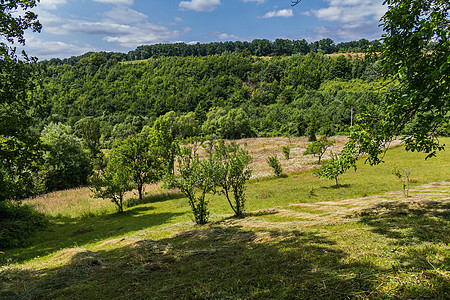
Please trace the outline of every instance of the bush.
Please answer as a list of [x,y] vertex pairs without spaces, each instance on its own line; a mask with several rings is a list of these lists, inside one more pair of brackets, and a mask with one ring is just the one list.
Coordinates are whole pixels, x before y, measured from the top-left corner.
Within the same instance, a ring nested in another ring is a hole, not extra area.
[[282,174],[282,168],[280,163],[277,157],[275,156],[269,156],[267,160],[268,163],[271,168],[273,168],[273,169],[275,176],[280,177]]
[[0,249],[10,248],[23,246],[32,233],[43,227],[48,223],[43,214],[36,212],[31,206],[9,201],[0,201]]
[[284,156],[286,159],[287,160],[291,159],[290,158],[290,150],[291,150],[289,146],[283,146],[282,148],[282,152]]

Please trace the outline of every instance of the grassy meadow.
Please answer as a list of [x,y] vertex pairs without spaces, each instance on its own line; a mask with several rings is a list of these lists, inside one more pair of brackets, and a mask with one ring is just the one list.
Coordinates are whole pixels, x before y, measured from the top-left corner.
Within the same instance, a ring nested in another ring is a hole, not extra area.
[[[123,214],[117,214],[111,202],[91,198],[87,188],[57,192],[25,201],[33,204],[50,218],[50,224],[46,229],[35,234],[27,247],[0,251],[0,299],[133,299],[137,298],[172,299],[184,298],[277,299],[446,299],[450,298],[450,152],[441,151],[436,158],[425,160],[425,154],[405,152],[401,146],[388,150],[383,165],[367,166],[361,158],[356,172],[351,170],[340,177],[341,188],[334,187],[334,181],[319,179],[312,173],[314,158],[302,156],[306,140],[278,139],[250,139],[239,142],[247,146],[254,159],[253,165],[255,176],[247,185],[247,217],[240,219],[234,218],[226,200],[216,195],[209,196],[210,223],[204,226],[194,225],[186,197],[176,191],[167,191],[158,186],[147,186],[145,201],[137,203],[136,194],[127,195],[130,205]],[[391,173],[395,166],[411,171],[410,198],[404,198],[400,180]],[[277,154],[287,175],[280,178],[271,177],[264,157]],[[292,160],[282,159],[281,146],[290,145]],[[343,144],[344,139],[338,139],[337,149]],[[443,141],[450,144],[449,137]]]

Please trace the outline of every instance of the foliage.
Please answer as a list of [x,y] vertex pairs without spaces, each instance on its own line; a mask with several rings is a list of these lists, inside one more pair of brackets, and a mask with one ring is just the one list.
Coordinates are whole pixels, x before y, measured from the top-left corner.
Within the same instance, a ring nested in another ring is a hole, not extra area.
[[379,119],[369,114],[356,126],[352,138],[360,144],[360,152],[368,153],[370,164],[379,164],[382,160],[383,146],[391,141],[394,136],[401,134],[405,127],[409,125],[409,134],[403,137],[407,150],[414,151],[422,151],[428,153],[427,158],[435,155],[437,151],[445,147],[436,139],[436,129],[443,123],[449,123],[450,94],[449,75],[450,38],[449,19],[450,3],[445,0],[420,1],[416,0],[387,0],[383,3],[388,6],[388,10],[381,20],[381,25],[385,31],[379,66],[382,73],[385,77],[394,81],[396,85],[387,95],[384,102],[384,115]]
[[[252,170],[248,166],[252,159],[248,152],[240,148],[239,145],[233,142],[227,145],[222,139],[214,145],[214,151],[209,151],[209,159],[211,162],[212,171],[214,178],[214,184],[221,189],[217,193],[225,195],[229,204],[236,216],[240,217],[244,216],[246,198],[245,200],[245,183],[250,179]],[[230,193],[232,193],[234,202],[231,199]]]
[[267,162],[269,166],[273,169],[275,176],[277,176],[278,177],[282,175],[282,167],[277,156],[273,155],[275,156],[270,156],[267,158]]
[[98,119],[91,117],[86,117],[81,119],[75,123],[74,127],[74,131],[76,135],[82,139],[84,145],[90,152],[90,158],[94,161],[101,152],[100,149],[101,127],[100,121]]
[[[17,56],[13,47],[9,45],[17,41],[21,44],[25,44],[24,34],[25,30],[30,29],[34,31],[39,31],[41,27],[36,15],[29,10],[36,6],[36,1],[6,0],[0,6],[0,35],[3,39],[0,43],[0,67],[2,75],[0,81],[0,201],[11,199],[21,199],[33,193],[34,189],[33,174],[36,170],[39,153],[39,145],[37,136],[30,130],[33,123],[32,112],[36,105],[35,99],[30,96],[28,92],[36,88],[39,73],[35,65],[35,60],[29,58],[24,52],[22,59]],[[19,11],[24,12],[19,15]]]
[[327,136],[322,136],[320,139],[313,142],[307,146],[306,151],[302,154],[307,155],[314,154],[314,158],[317,154],[319,158],[318,160],[318,164],[322,163],[321,162],[321,159],[325,153],[328,148],[335,144],[335,140],[328,140]]
[[131,169],[129,165],[124,165],[122,155],[120,152],[120,142],[118,142],[111,152],[108,158],[108,162],[106,168],[99,173],[98,176],[91,176],[90,181],[91,191],[93,192],[93,196],[97,198],[110,199],[117,207],[119,213],[123,213],[123,202],[125,193],[132,190],[134,187],[134,183]]
[[407,198],[409,197],[410,181],[410,176],[411,172],[408,170],[404,170],[404,169],[399,167],[395,167],[392,171],[393,174],[401,181],[403,190],[404,197]]
[[173,175],[169,175],[168,179],[169,185],[179,189],[187,196],[196,223],[202,225],[207,223],[209,218],[208,203],[207,199],[205,199],[207,193],[214,191],[214,179],[213,168],[210,160],[200,160],[198,154],[193,152],[191,148],[185,147],[182,148],[178,157],[178,174]]
[[336,183],[336,187],[339,187],[338,176],[343,174],[352,167],[356,170],[357,152],[354,143],[347,143],[344,148],[339,155],[333,154],[331,155],[331,159],[328,163],[317,169],[315,169],[316,175],[320,178],[334,179]]
[[32,206],[10,201],[0,201],[0,249],[24,246],[30,235],[47,224],[47,221],[43,214],[36,212]]
[[162,179],[165,164],[158,155],[160,152],[157,147],[153,144],[149,135],[145,131],[138,135],[132,136],[122,142],[118,142],[115,151],[116,158],[124,168],[128,168],[139,194],[139,199],[142,200],[143,196],[143,190],[144,184],[156,183]]
[[168,173],[174,174],[175,170],[175,158],[179,151],[179,146],[178,142],[173,133],[173,122],[169,119],[159,118],[155,123],[151,130],[147,127],[142,130],[142,134],[147,133],[149,137],[149,141],[152,146],[157,152],[157,156],[165,163],[166,169]]
[[291,150],[289,146],[283,146],[282,148],[282,152],[284,156],[286,159],[287,160],[291,159],[290,158],[290,150]]
[[89,158],[89,154],[82,148],[80,140],[76,136],[72,134],[71,127],[67,125],[50,123],[42,131],[40,139],[44,150],[43,161],[39,175],[43,185],[44,191],[52,191],[60,189],[65,189],[82,186],[87,184],[88,178],[92,171]]

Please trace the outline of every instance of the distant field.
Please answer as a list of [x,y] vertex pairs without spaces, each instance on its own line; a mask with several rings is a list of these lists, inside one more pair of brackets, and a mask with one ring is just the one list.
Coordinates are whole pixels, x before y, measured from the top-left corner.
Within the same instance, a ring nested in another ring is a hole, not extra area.
[[[59,192],[27,201],[38,204],[51,218],[51,226],[34,236],[28,248],[0,251],[0,298],[54,298],[73,299],[150,298],[163,299],[194,298],[349,299],[449,299],[450,293],[450,152],[439,152],[437,157],[424,161],[425,154],[407,153],[400,147],[388,150],[385,163],[372,167],[359,162],[357,171],[350,170],[341,177],[342,188],[336,189],[333,181],[317,179],[311,172],[315,159],[302,156],[306,143],[304,139],[271,138],[242,140],[253,157],[255,177],[249,182],[247,190],[247,218],[234,219],[226,202],[219,196],[210,196],[211,224],[197,227],[192,221],[186,199],[175,191],[165,191],[156,186],[148,186],[145,203],[127,208],[123,215],[115,213],[110,203],[89,198],[88,188]],[[400,182],[391,172],[396,165],[411,171],[411,198],[404,199]],[[277,154],[288,176],[284,178],[272,178],[264,158]],[[291,145],[291,160],[287,161],[281,156],[281,146]],[[346,140],[339,138],[336,151]]]

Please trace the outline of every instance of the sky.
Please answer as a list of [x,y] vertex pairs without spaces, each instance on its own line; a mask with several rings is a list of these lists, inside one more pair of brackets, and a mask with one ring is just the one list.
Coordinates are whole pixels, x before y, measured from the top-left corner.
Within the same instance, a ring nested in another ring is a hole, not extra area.
[[290,0],[42,0],[34,10],[43,26],[41,33],[25,32],[26,43],[25,50],[29,55],[36,56],[41,60],[53,58],[65,58],[82,54],[91,51],[109,51],[126,53],[141,45],[182,42],[187,43],[204,43],[226,41],[251,41],[255,39],[267,39],[272,41],[278,38],[296,40],[305,39],[310,42],[326,38],[332,38],[336,43],[364,38],[369,40],[380,39],[382,32],[378,22],[387,9],[382,4],[383,0],[303,0],[295,7],[290,6]]

